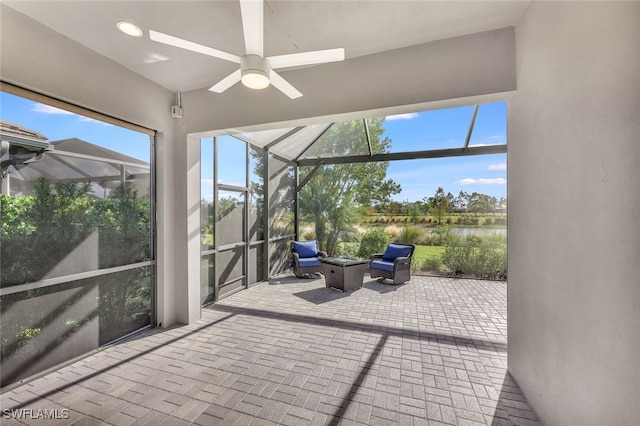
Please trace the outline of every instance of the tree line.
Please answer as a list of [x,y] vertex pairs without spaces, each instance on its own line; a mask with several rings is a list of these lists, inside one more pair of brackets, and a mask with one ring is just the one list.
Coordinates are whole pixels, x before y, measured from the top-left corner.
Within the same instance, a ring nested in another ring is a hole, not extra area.
[[454,214],[466,214],[481,215],[501,213],[505,213],[507,206],[507,199],[503,197],[498,198],[493,196],[476,192],[469,193],[461,190],[458,195],[454,196],[451,192],[446,192],[442,187],[438,187],[435,193],[431,196],[425,196],[420,200],[413,202],[403,202],[393,201],[383,204],[379,204],[372,208],[370,212],[389,215],[402,215],[416,217],[427,215],[432,215],[439,224],[447,215]]

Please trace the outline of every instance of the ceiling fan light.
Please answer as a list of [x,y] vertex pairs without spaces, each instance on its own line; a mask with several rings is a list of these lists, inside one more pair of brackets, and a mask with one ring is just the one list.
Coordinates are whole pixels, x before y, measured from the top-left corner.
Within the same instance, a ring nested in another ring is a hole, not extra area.
[[241,57],[241,82],[247,87],[253,89],[264,89],[270,85],[270,63],[265,58],[252,54]]
[[134,37],[140,37],[143,35],[143,31],[136,25],[132,23],[125,21],[118,21],[115,26],[122,32],[127,35]]
[[264,89],[270,85],[270,81],[268,77],[262,72],[258,70],[248,70],[242,73],[241,80],[244,86],[253,89]]

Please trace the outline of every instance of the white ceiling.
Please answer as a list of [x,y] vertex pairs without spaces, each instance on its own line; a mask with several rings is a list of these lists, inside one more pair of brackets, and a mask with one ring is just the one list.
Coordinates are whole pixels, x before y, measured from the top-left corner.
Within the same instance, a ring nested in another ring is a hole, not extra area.
[[[237,64],[153,42],[148,38],[148,30],[152,29],[238,55],[245,54],[239,3],[235,1],[3,1],[6,5],[172,91],[186,91],[209,87],[236,69]],[[437,40],[486,31],[517,25],[529,1],[337,1],[283,1],[268,0],[265,5],[265,56],[341,47],[345,48],[347,60],[358,57]],[[141,38],[131,38],[117,31],[115,22],[125,20],[138,24],[146,34]]]

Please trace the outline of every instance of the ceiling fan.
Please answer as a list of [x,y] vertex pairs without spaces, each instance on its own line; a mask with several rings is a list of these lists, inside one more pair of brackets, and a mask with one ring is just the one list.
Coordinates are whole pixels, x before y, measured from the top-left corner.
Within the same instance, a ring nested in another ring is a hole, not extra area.
[[262,89],[272,85],[292,99],[300,98],[303,94],[277,73],[275,69],[340,61],[344,60],[345,56],[344,49],[340,48],[264,57],[263,8],[263,0],[240,0],[241,12],[246,54],[239,56],[153,30],[149,31],[151,40],[165,44],[233,62],[239,64],[240,68],[211,87],[210,91],[221,93],[240,81],[247,87],[255,89]]

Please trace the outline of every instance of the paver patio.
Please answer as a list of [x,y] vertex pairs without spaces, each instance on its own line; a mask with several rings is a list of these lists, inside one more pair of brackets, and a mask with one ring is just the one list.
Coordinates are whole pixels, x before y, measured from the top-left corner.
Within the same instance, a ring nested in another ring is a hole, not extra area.
[[[203,310],[202,319],[188,326],[152,330],[107,348],[55,372],[2,394],[2,426],[15,424],[78,425],[206,425],[225,424],[250,425],[368,425],[473,424],[524,425],[540,423],[506,370],[506,282],[467,280],[414,276],[410,283],[400,286],[377,283],[365,275],[365,286],[358,291],[343,293],[325,288],[323,278],[300,280],[290,276],[283,276],[231,296]],[[44,413],[46,409],[59,419],[32,418]],[[31,418],[21,420],[11,419],[11,412]]]

